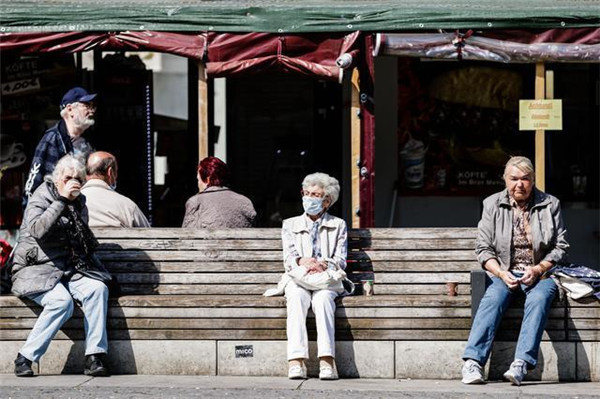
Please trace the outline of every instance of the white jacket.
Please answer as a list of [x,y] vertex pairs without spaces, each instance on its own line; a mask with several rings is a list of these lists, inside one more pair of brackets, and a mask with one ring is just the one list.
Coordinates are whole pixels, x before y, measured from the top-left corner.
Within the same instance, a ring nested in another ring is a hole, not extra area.
[[[286,271],[290,271],[298,266],[298,259],[301,257],[312,257],[312,242],[310,234],[309,219],[304,213],[302,215],[284,220],[282,228],[282,236],[284,267]],[[321,218],[321,224],[319,227],[319,237],[321,249],[321,257],[328,260],[333,260],[337,269],[346,269],[347,243],[347,228],[344,220],[333,216],[325,212]]]
[[[329,289],[339,293],[352,294],[354,285],[347,279],[344,270],[346,266],[347,244],[347,228],[344,220],[325,213],[321,218],[319,229],[319,237],[321,248],[321,259],[329,263],[330,269],[320,273],[308,275],[304,268],[299,268],[298,261],[300,257],[313,257],[312,250],[312,241],[310,235],[312,223],[305,214],[284,220],[282,230],[282,235],[284,266],[286,271],[276,288],[267,290],[263,295],[267,296],[282,295],[287,284],[293,280],[299,285],[311,291],[323,289]],[[343,281],[346,281],[346,287],[344,287]]]

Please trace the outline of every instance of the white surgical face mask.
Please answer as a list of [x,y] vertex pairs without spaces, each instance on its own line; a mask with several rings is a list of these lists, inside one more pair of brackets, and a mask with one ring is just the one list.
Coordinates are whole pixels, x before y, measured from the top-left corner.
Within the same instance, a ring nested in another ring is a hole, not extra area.
[[313,197],[303,196],[302,200],[303,202],[303,207],[305,211],[308,215],[318,215],[322,210],[323,212],[323,198],[319,198]]
[[114,191],[116,190],[117,186],[117,182],[116,179],[114,183],[109,185],[109,188],[113,190]]

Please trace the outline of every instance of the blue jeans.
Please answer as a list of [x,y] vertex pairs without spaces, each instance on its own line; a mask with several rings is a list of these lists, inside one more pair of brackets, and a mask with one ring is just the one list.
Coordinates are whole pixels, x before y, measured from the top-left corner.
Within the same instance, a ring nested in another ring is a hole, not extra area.
[[[486,278],[486,291],[481,301],[473,322],[466,348],[463,355],[463,359],[472,359],[484,365],[488,360],[495,334],[500,324],[503,314],[509,306],[512,299],[518,293],[519,289],[511,291],[499,277]],[[532,368],[536,366],[541,339],[551,304],[558,290],[556,285],[552,279],[548,278],[536,282],[533,286],[520,285],[520,289],[526,294],[523,319],[516,348],[515,359],[525,360]],[[516,273],[512,273],[516,276],[521,277]]]
[[59,282],[52,290],[28,297],[43,307],[43,311],[38,318],[24,345],[19,352],[26,358],[37,363],[46,351],[51,341],[62,326],[73,315],[74,305],[73,298],[80,303],[84,314],[84,324],[86,339],[86,355],[101,353],[107,353],[108,343],[106,328],[106,322],[108,303],[108,289],[104,283],[87,277],[83,277],[75,281]]

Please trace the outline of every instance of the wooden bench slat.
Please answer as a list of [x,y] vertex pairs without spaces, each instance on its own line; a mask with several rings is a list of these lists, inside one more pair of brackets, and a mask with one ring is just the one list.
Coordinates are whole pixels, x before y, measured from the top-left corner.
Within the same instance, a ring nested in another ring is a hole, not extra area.
[[[171,330],[110,330],[108,334],[110,340],[246,340],[286,340],[286,335],[285,329],[242,330],[208,330],[186,329],[173,329]],[[432,340],[455,341],[466,341],[469,334],[469,329],[427,330],[398,329],[394,330],[358,330],[354,331],[342,330],[336,332],[336,340],[340,341],[347,340],[395,340],[412,341]],[[569,337],[564,331],[545,331],[542,338],[543,341],[598,341],[598,332],[588,331],[584,334]],[[61,340],[84,340],[84,333],[81,329],[60,331],[54,339]],[[30,330],[24,329],[22,330],[8,330],[2,333],[5,341],[25,340]],[[496,338],[499,341],[514,341],[518,336],[519,331],[499,331]],[[309,331],[309,339],[316,339],[314,331]]]
[[[286,340],[286,329],[244,330],[196,330],[174,329],[172,330],[109,330],[108,336],[110,340],[231,340]],[[419,335],[415,335],[415,330],[358,330],[350,332],[346,330],[336,331],[336,341],[349,340],[467,340],[469,330],[417,330]],[[60,331],[54,339],[61,340],[84,340],[84,332],[80,329]],[[4,340],[25,340],[29,330],[9,330],[5,336]],[[309,339],[313,340],[317,337],[313,331],[309,331]]]
[[114,273],[113,276],[119,283],[139,283],[146,284],[150,283],[159,284],[220,284],[228,284],[233,285],[232,282],[239,284],[244,284],[271,283],[273,287],[277,284],[281,277],[281,273],[238,273],[234,274],[222,273],[167,273],[163,274],[153,273]]
[[[468,272],[458,273],[444,273],[442,274],[433,272],[431,273],[376,273],[374,280],[374,284],[404,284],[402,283],[419,284],[440,283],[455,282],[461,284],[470,284],[470,275]],[[374,278],[369,275],[364,275],[364,273],[350,273],[349,276],[351,280],[360,279],[366,277]]]
[[[281,251],[256,250],[252,251],[223,251],[217,250],[195,251],[184,250],[174,251],[116,250],[99,250],[97,254],[101,260],[122,261],[194,261],[198,262],[209,261],[282,261]],[[424,250],[370,251],[348,252],[348,260],[366,260],[377,261],[381,260],[392,261],[436,261],[443,262],[447,260],[473,262],[475,258],[474,252],[467,250]]]
[[[282,273],[270,273],[267,272],[263,273],[145,273],[114,273],[113,275],[119,283],[124,284],[128,283],[151,284],[243,284],[271,283],[274,288],[281,278]],[[468,272],[462,273],[448,273],[444,274],[434,273],[378,273],[374,283],[392,284],[413,283],[419,284],[455,282],[463,284],[468,284],[470,280],[470,276]],[[372,274],[356,273],[349,274],[350,279],[358,281],[364,278],[374,279]]]
[[347,263],[347,271],[374,270],[378,272],[434,272],[439,274],[443,274],[449,272],[464,272],[481,269],[479,265],[475,260],[458,262],[450,261],[443,262],[443,271],[440,271],[440,263],[428,261],[390,261],[382,260],[361,262],[351,259]]
[[[229,229],[218,230],[208,229],[151,228],[123,229],[119,228],[93,228],[94,235],[102,240],[146,237],[150,239],[168,239],[173,238],[186,239],[235,239],[244,238],[253,239],[257,238],[277,240],[281,240],[281,230],[277,228],[263,228]],[[375,229],[349,229],[348,233],[349,239],[360,239],[364,238],[379,239],[414,239],[418,238],[427,239],[443,238],[454,239],[460,238],[475,239],[477,235],[476,228],[379,228]]]
[[[166,339],[175,340],[286,340],[286,329],[223,330],[172,329],[170,330],[109,330],[108,335],[110,340],[162,340]],[[336,331],[336,340],[402,340],[406,341],[423,340],[465,341],[469,334],[469,329],[428,330],[397,329],[395,330],[360,330],[352,331],[344,330]],[[581,341],[594,341],[598,340],[598,334],[586,334],[579,336],[568,337],[564,331],[545,331],[542,338],[543,341],[564,341],[568,340]],[[84,340],[84,333],[81,329],[60,331],[54,338],[60,340]],[[25,340],[29,330],[7,330],[4,340]],[[519,331],[499,331],[496,338],[499,341],[514,341],[518,337]],[[309,331],[309,339],[315,339],[315,331]]]
[[[104,261],[104,265],[112,272],[136,273],[143,272],[170,273],[183,272],[187,273],[200,272],[222,273],[231,272],[275,272],[284,273],[283,261],[231,261],[215,262],[205,261],[201,262],[193,261],[159,261],[155,262],[147,261],[110,261]],[[440,263],[426,261],[422,262],[416,261],[392,261],[360,262],[350,260],[347,267],[347,271],[362,271],[393,272],[432,272],[440,274]],[[471,262],[444,262],[444,272],[466,272],[480,269],[479,265],[475,261]]]
[[600,329],[597,328],[593,330],[569,330],[568,335],[568,340],[573,341],[591,341],[596,342],[600,341]]
[[[255,239],[223,239],[219,240],[193,239],[139,239],[101,239],[99,250],[106,251],[135,250],[157,251],[164,250],[220,250],[225,251],[230,250],[234,251],[253,250],[282,250],[282,244],[280,239],[275,240]],[[475,241],[471,239],[429,239],[410,238],[406,239],[393,239],[377,240],[369,239],[349,240],[348,247],[349,251],[362,249],[375,250],[455,250],[459,249],[472,251],[475,245]]]
[[281,251],[242,251],[238,252],[230,251],[209,250],[205,251],[190,251],[186,250],[174,251],[151,251],[137,250],[117,251],[107,250],[109,251],[100,250],[96,253],[101,260],[108,259],[112,261],[190,261],[198,262],[211,261],[282,261],[282,256]]
[[[286,307],[260,308],[217,308],[195,307],[191,308],[163,307],[118,307],[110,306],[108,312],[110,317],[131,318],[135,317],[144,318],[228,318],[286,318]],[[456,308],[418,308],[414,307],[394,308],[370,308],[364,307],[350,308],[338,307],[336,311],[336,317],[349,318],[432,318],[440,317],[444,318],[461,317],[470,318],[470,309],[466,307]],[[0,317],[32,317],[41,312],[41,308],[18,307],[14,308],[0,308]],[[76,308],[73,315],[81,317],[83,314],[80,309]],[[310,312],[308,317],[312,317]]]
[[191,261],[179,262],[175,261],[169,262],[155,262],[145,261],[137,262],[125,261],[121,262],[117,261],[102,262],[111,273],[215,273],[233,273],[238,272],[253,273],[270,272],[283,274],[284,270],[283,261],[237,262],[199,262]]
[[[248,285],[240,284],[236,285],[226,284],[164,284],[162,283],[158,285],[148,284],[120,284],[121,293],[133,295],[136,294],[186,295],[262,295],[268,288],[273,288],[273,284],[256,284]],[[376,293],[383,295],[446,295],[448,290],[445,284],[383,284],[379,283],[376,287]],[[471,296],[470,285],[466,284],[459,284],[457,288],[459,296]]]
[[95,235],[100,241],[118,239],[135,239],[145,237],[148,239],[242,239],[246,238],[251,239],[258,238],[268,240],[281,240],[281,230],[270,228],[256,228],[222,229],[217,230],[209,229],[168,228],[129,228],[125,229],[119,228],[101,228],[97,227],[92,229]]
[[[221,329],[286,329],[286,318],[265,318],[211,319],[175,318],[132,318],[128,319],[120,318],[110,318],[107,322],[108,329],[210,329],[214,330]],[[425,319],[421,318],[381,319],[371,318],[355,319],[337,318],[336,323],[336,329],[368,329],[372,330],[389,329],[470,329],[470,322],[469,318],[447,318]],[[8,319],[0,319],[0,331],[10,329],[29,329],[33,327],[38,318],[30,318]],[[65,329],[72,329],[83,328],[83,319],[78,317],[70,319],[64,326]],[[307,325],[308,329],[315,329],[315,319],[308,319]]]

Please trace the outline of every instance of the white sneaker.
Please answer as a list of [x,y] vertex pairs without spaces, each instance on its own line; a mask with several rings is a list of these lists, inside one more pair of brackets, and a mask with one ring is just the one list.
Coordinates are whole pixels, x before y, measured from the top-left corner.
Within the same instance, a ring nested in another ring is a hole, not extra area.
[[299,365],[293,365],[289,367],[288,372],[288,378],[291,379],[306,379],[306,372],[305,372],[303,367]]
[[522,380],[523,382],[524,377],[527,373],[527,363],[520,359],[515,359],[511,364],[509,370],[503,374],[504,378],[508,380],[513,384],[520,387]]
[[472,359],[467,359],[464,364],[462,368],[462,383],[467,384],[480,384],[484,383],[483,370],[479,363]]
[[328,365],[322,365],[324,366],[320,366],[320,370],[319,377],[322,380],[336,380],[339,378],[337,373],[334,368]]

